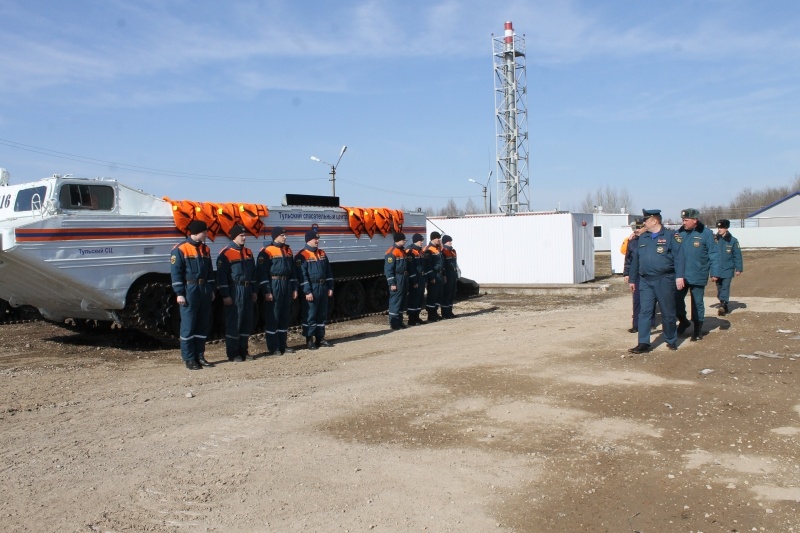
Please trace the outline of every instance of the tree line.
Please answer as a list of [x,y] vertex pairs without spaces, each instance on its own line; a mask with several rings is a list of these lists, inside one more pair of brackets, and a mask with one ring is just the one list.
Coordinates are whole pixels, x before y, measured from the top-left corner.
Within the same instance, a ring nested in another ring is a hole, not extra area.
[[[759,189],[745,188],[736,195],[731,202],[726,205],[703,204],[699,209],[703,220],[710,224],[720,219],[736,220],[745,218],[752,213],[800,190],[800,174],[797,174],[789,185],[778,187],[766,187]],[[609,213],[632,212],[633,201],[631,196],[626,189],[618,189],[607,185],[603,187],[598,187],[596,191],[588,193],[581,204],[581,212],[586,213],[601,212]],[[464,207],[458,206],[452,197],[442,208],[426,207],[420,209],[428,216],[438,216],[455,217],[483,213],[483,206],[479,206],[469,197]],[[492,208],[492,212],[496,212],[496,208]]]
[[745,218],[750,214],[800,190],[800,174],[797,174],[789,185],[781,187],[766,187],[759,189],[746,188],[739,192],[728,205],[717,205],[703,204],[700,209],[701,215],[709,224],[721,219],[727,219],[732,220]]

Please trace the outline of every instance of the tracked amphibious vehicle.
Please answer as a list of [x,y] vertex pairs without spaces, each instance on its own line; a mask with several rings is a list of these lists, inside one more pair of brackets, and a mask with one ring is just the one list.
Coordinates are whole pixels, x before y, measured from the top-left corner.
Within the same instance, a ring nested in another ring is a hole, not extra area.
[[[353,317],[385,309],[388,289],[382,274],[384,252],[393,244],[392,231],[425,233],[425,215],[381,208],[342,208],[336,198],[287,195],[282,207],[247,204],[180,201],[160,198],[107,178],[88,179],[57,175],[38,181],[0,187],[0,297],[12,307],[33,306],[47,319],[56,322],[109,321],[126,328],[134,328],[159,336],[174,336],[179,328],[180,317],[171,288],[169,256],[173,247],[185,239],[185,226],[195,218],[208,222],[212,258],[230,242],[226,233],[234,223],[244,224],[252,235],[247,244],[255,253],[270,241],[271,227],[282,226],[288,233],[287,243],[296,254],[304,245],[304,233],[313,227],[321,233],[320,247],[328,254],[336,280],[333,317]],[[334,205],[293,205],[301,202]]]

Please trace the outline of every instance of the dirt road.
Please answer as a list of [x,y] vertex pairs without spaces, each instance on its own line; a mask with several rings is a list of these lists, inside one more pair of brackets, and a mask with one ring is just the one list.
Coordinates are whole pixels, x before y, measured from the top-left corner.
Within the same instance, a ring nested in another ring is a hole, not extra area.
[[[655,352],[634,358],[625,351],[637,342],[629,332],[630,299],[621,278],[600,279],[610,290],[593,296],[482,297],[457,305],[459,319],[393,332],[379,319],[333,325],[328,332],[336,347],[220,365],[194,373],[181,366],[178,352],[137,336],[119,332],[84,337],[41,322],[0,326],[0,438],[2,463],[0,515],[4,531],[419,531],[800,532],[800,252],[790,251],[745,252],[746,273],[734,281],[732,315],[720,318],[709,308],[708,335],[695,344],[682,337],[678,352],[669,352],[658,337]],[[223,345],[214,345],[206,352],[210,361],[224,360]],[[715,301],[709,287],[707,304]]]

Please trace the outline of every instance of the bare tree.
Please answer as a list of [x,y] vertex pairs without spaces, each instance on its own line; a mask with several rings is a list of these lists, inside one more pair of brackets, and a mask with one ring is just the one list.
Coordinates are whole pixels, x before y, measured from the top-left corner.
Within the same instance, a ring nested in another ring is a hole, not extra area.
[[441,216],[455,217],[463,215],[463,211],[459,209],[454,200],[455,199],[450,198],[447,203],[444,207],[440,209],[439,214]]
[[470,196],[467,201],[463,212],[467,215],[477,214],[482,212],[475,203]]
[[629,212],[633,204],[632,198],[626,189],[617,189],[606,184],[605,188],[599,186],[594,193],[588,193],[581,206],[581,212],[590,213],[601,210],[604,212],[611,213]]
[[701,217],[710,224],[722,218],[731,219],[744,219],[750,214],[763,208],[791,194],[800,190],[800,174],[797,174],[789,186],[779,187],[766,187],[762,189],[754,190],[750,188],[746,188],[739,192],[727,206],[718,206],[702,205],[701,210]]

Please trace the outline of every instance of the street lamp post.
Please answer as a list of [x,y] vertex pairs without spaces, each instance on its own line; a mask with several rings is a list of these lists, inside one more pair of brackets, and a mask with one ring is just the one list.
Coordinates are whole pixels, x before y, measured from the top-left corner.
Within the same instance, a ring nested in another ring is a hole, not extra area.
[[342,148],[338,159],[336,164],[331,164],[324,161],[315,156],[311,156],[311,161],[319,162],[330,166],[330,173],[331,177],[329,181],[333,182],[332,183],[332,196],[336,197],[335,186],[335,182],[336,170],[347,148],[346,144]]
[[485,185],[482,184],[473,179],[468,179],[469,182],[475,183],[481,187],[483,196],[484,204],[484,213],[488,215],[488,206],[487,199],[488,185],[492,175],[493,171],[490,171]]

